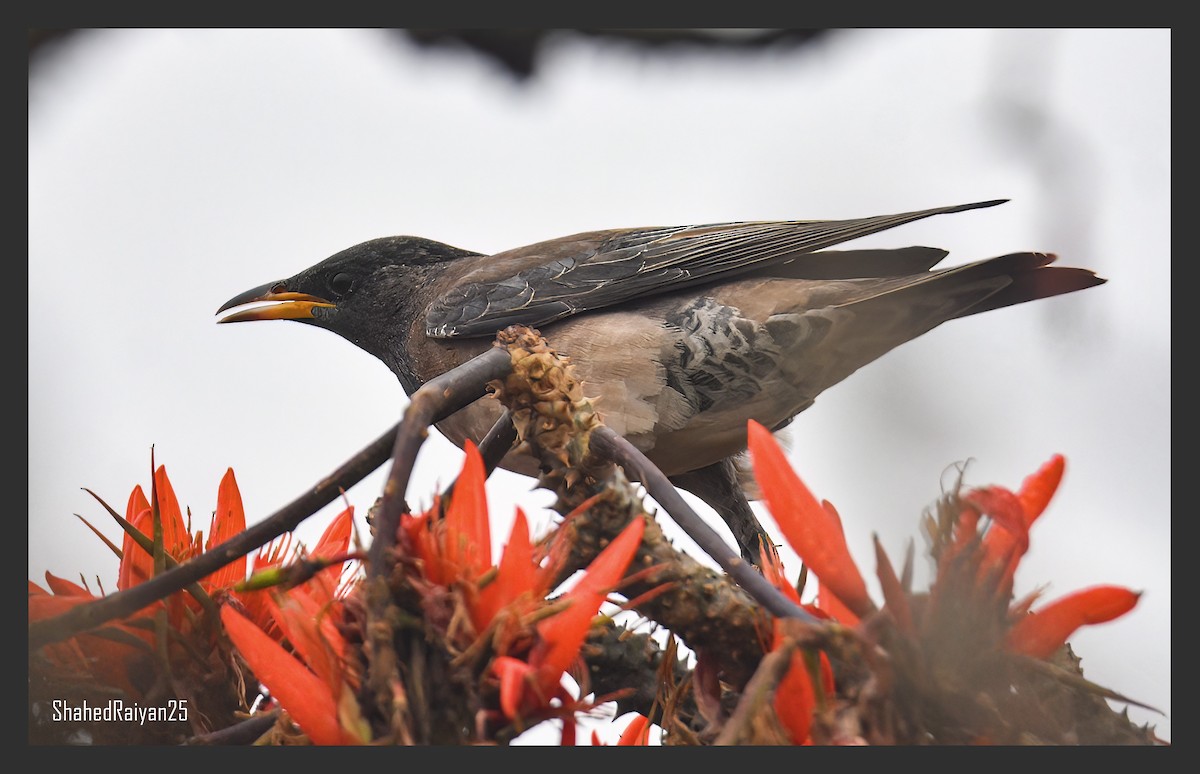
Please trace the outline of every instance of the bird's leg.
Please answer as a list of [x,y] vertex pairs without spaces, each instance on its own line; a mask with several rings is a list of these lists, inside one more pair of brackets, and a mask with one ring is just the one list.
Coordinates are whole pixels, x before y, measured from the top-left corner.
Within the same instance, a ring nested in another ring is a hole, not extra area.
[[733,458],[726,458],[721,461],[699,469],[669,477],[672,484],[695,495],[715,510],[730,529],[738,545],[742,558],[757,567],[761,562],[759,545],[772,546],[773,541],[763,528],[752,509],[740,484]]

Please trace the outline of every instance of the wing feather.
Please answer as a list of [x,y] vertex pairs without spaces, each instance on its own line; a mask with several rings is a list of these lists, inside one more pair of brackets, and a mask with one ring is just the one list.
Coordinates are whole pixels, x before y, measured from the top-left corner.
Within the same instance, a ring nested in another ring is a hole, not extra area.
[[[935,215],[993,206],[1004,200],[994,200],[869,218],[830,220],[736,222],[668,228],[633,229],[613,232],[592,249],[593,242],[579,240],[590,247],[574,255],[562,255],[562,244],[544,243],[519,250],[503,264],[523,266],[510,276],[466,281],[444,294],[429,307],[426,318],[427,334],[437,338],[487,336],[510,324],[542,326],[564,317],[727,277],[733,277],[787,263],[789,272],[804,274],[804,256],[847,241]],[[883,276],[894,273],[881,268]]]

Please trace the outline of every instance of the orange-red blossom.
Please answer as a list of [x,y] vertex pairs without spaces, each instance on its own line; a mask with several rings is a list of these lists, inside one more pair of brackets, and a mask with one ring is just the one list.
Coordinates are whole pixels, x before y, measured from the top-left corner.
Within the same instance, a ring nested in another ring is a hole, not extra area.
[[[593,561],[582,578],[568,591],[553,601],[545,599],[558,567],[553,558],[545,566],[538,562],[525,515],[518,508],[508,542],[498,565],[492,565],[490,523],[484,486],[486,477],[479,451],[468,441],[465,460],[444,515],[440,516],[437,506],[420,515],[403,514],[400,527],[403,547],[414,552],[418,569],[427,585],[460,591],[477,638],[492,633],[491,646],[496,652],[489,669],[498,682],[500,709],[507,718],[518,721],[564,713],[552,708],[552,700],[560,700],[565,708],[572,702],[560,680],[578,658],[588,629],[602,602],[621,578],[641,539],[645,522],[635,518]],[[315,744],[346,744],[370,741],[369,729],[363,724],[348,686],[352,681],[342,663],[346,644],[317,603],[294,598],[294,589],[276,602],[275,618],[298,653],[294,657],[242,616],[227,607],[221,614],[230,636],[255,673]],[[515,634],[532,614],[542,613],[548,605],[562,608],[536,622],[532,644]],[[574,740],[574,723],[564,722],[563,741]]]
[[[844,624],[852,626],[876,611],[862,576],[847,547],[838,513],[829,502],[818,502],[791,467],[770,431],[751,419],[748,424],[748,444],[756,477],[770,511],[790,545],[819,582],[818,606]],[[982,514],[992,518],[991,528],[984,533],[975,574],[976,593],[967,595],[978,601],[1011,597],[1013,575],[1029,544],[1029,528],[1043,512],[1061,481],[1066,459],[1057,454],[1025,480],[1017,493],[996,486],[974,489],[961,496],[963,507],[956,526],[955,541],[939,560],[939,582],[956,552],[966,551],[978,537],[977,528]],[[1015,605],[1010,612],[1011,622],[998,646],[1010,652],[1045,659],[1058,650],[1079,627],[1113,620],[1134,608],[1140,594],[1122,587],[1102,585],[1069,594],[1027,614],[1027,603]],[[796,662],[776,693],[776,711],[796,740],[806,737],[812,708],[812,688],[802,664]],[[914,636],[916,626],[907,600],[885,553],[876,542],[879,575],[887,608],[903,634]],[[764,555],[765,573],[782,589],[796,593],[783,577],[777,557]],[[936,603],[926,610],[927,618],[937,614]]]
[[[415,549],[427,579],[442,586],[456,584],[465,591],[466,605],[477,635],[496,628],[516,629],[532,613],[548,604],[546,598],[558,569],[557,556],[543,565],[536,559],[524,513],[518,508],[507,544],[490,580],[479,582],[492,573],[490,522],[486,500],[484,464],[474,443],[465,444],[465,460],[444,517],[438,520],[430,513],[402,518],[402,528]],[[550,710],[552,699],[569,700],[561,681],[564,673],[575,663],[591,622],[609,593],[623,575],[641,540],[645,522],[635,518],[592,562],[581,579],[569,590],[552,602],[565,608],[536,622],[534,643],[524,655],[504,651],[515,642],[511,636],[493,636],[493,647],[498,648],[490,669],[499,681],[500,709],[511,720],[533,717]],[[566,723],[563,734],[571,735]]]

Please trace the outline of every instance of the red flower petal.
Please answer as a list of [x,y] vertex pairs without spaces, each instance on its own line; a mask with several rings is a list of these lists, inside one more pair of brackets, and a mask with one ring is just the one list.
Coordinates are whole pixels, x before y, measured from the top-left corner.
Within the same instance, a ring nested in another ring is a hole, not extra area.
[[[825,584],[820,583],[818,577],[817,590],[815,600],[817,611],[847,627],[854,627],[858,625],[860,617],[835,595],[832,589]],[[841,521],[840,516],[835,507],[828,500],[822,500],[822,505],[831,516],[836,519],[841,530]]]
[[649,733],[649,719],[637,712],[634,717],[625,728],[618,741],[617,746],[644,746],[648,745]]
[[[573,719],[564,717],[561,732],[560,746],[574,746],[576,735],[576,724]],[[563,698],[569,700],[569,695]]]
[[800,596],[795,586],[787,580],[781,558],[773,547],[763,546],[760,550],[760,566],[764,577],[782,593],[798,605],[801,604]]
[[309,668],[326,683],[332,696],[340,695],[343,680],[342,655],[345,651],[345,642],[327,612],[322,610],[306,594],[293,592],[283,595],[268,596],[268,604],[275,622]]
[[[1001,505],[993,500],[989,505],[979,500],[976,506],[998,520],[1003,528],[990,530],[984,537],[985,566],[980,569],[985,572],[1003,567],[999,592],[1007,594],[1020,559],[1029,548],[1029,530],[1033,523],[1043,512],[1059,486],[1065,469],[1065,458],[1061,455],[1055,455],[1023,481],[1020,491],[1014,495],[1006,490],[992,487],[1015,500],[1019,507],[1008,504]],[[977,494],[987,490],[976,490],[970,494]]]
[[221,607],[221,619],[232,641],[249,664],[254,674],[269,690],[314,744],[337,745],[353,743],[353,738],[342,730],[338,721],[336,701],[325,683],[248,619],[227,605]]
[[[326,528],[309,556],[330,559],[343,556],[347,553],[352,533],[354,508],[350,506],[339,513]],[[331,600],[344,570],[345,564],[336,564],[320,571],[305,586],[313,593],[320,589],[330,592],[324,601]],[[323,582],[316,582],[319,577]]]
[[992,486],[975,489],[963,495],[963,501],[980,512],[990,517],[994,522],[983,538],[984,557],[979,566],[980,579],[990,572],[996,574],[999,580],[1001,593],[1008,595],[1011,580],[1020,561],[1029,548],[1028,520],[1020,499],[1013,493],[1005,488]]
[[47,594],[31,595],[28,599],[28,620],[32,622],[47,619],[61,614],[81,604],[91,601],[91,597],[83,597],[71,595],[64,596]]
[[475,445],[468,440],[464,446],[465,458],[461,472],[455,483],[445,520],[446,527],[444,553],[447,560],[466,571],[469,577],[475,577],[491,567],[490,522],[485,488],[486,474],[481,455]]
[[[91,633],[82,633],[65,641],[46,646],[39,651],[49,660],[71,670],[90,675],[103,684],[118,688],[131,697],[137,698],[143,696],[130,675],[145,669],[154,640],[153,632],[143,627],[128,624],[143,613],[138,613],[117,622],[112,622]],[[52,618],[93,600],[92,595],[52,595],[43,593],[28,597],[28,617],[30,622]],[[114,630],[143,641],[146,645],[141,647],[106,636],[105,630]]]
[[82,596],[90,599],[94,596],[85,588],[68,580],[53,575],[47,570],[45,577],[49,588],[56,596]]
[[980,512],[990,517],[996,525],[1000,527],[1021,545],[1028,546],[1028,524],[1023,506],[1019,498],[1007,489],[995,486],[974,489],[964,494],[961,498]]
[[508,590],[503,596],[509,601],[523,592],[537,590],[538,578],[538,566],[533,557],[533,547],[530,540],[527,518],[522,509],[517,507],[509,538],[505,546],[499,567],[501,587]]
[[492,660],[491,669],[499,679],[500,702],[503,713],[510,719],[519,717],[528,676],[534,671],[529,664],[508,656],[497,656]]
[[1009,651],[1039,658],[1049,658],[1080,626],[1110,621],[1126,613],[1136,605],[1141,594],[1122,587],[1103,585],[1081,590],[1060,598],[1020,619],[1007,633],[1005,646]]
[[1018,495],[1024,509],[1027,529],[1042,514],[1061,482],[1065,469],[1065,458],[1057,453],[1037,471],[1024,480]]
[[844,626],[856,627],[861,619],[827,587],[818,584],[817,594],[815,600],[815,607],[826,615]]
[[533,558],[533,548],[530,542],[526,516],[521,509],[517,508],[509,539],[503,551],[495,579],[481,590],[472,608],[472,619],[478,632],[483,632],[500,610],[525,594],[531,602],[543,599],[546,590],[539,587],[540,570]]
[[[153,575],[153,560],[149,553],[140,547],[129,534],[125,532],[122,544],[122,556],[119,567],[117,586],[118,590],[125,590],[143,582]],[[145,534],[152,535],[152,522],[149,503],[145,497],[140,486],[135,486],[128,501],[125,518],[134,527]]]
[[[781,723],[788,732],[793,744],[800,745],[808,740],[814,711],[816,704],[816,698],[803,654],[797,649],[791,657],[789,669],[776,688],[773,704],[776,713]],[[776,625],[772,650],[779,649],[783,639],[778,626]]]
[[815,575],[822,586],[826,586],[859,617],[875,610],[863,579],[848,550],[839,519],[819,503],[793,470],[770,432],[760,424],[750,419],[748,423],[748,443],[753,462],[755,475],[771,513],[791,546]]
[[836,691],[836,684],[831,662],[827,654],[823,650],[819,655],[819,668],[822,688],[826,697],[833,697]]
[[[179,503],[167,474],[165,466],[160,465],[155,475],[155,490],[157,494],[159,511],[163,532],[163,544],[167,552],[177,559],[185,559],[191,544],[191,537],[184,522]],[[151,531],[148,535],[153,536]]]
[[339,513],[326,528],[310,553],[311,557],[336,557],[344,554],[348,551],[353,525],[353,509],[351,505]]
[[539,685],[545,695],[552,695],[559,684],[562,674],[576,658],[594,616],[609,592],[621,578],[640,544],[645,524],[643,519],[635,517],[620,534],[593,559],[585,574],[563,598],[572,601],[566,609],[538,623],[537,628],[539,639],[531,654],[530,661],[538,670]]
[[[243,503],[232,468],[228,468],[219,485],[216,510],[213,517],[205,550],[207,551],[244,531],[246,527]],[[245,579],[247,559],[243,555],[215,572],[202,582],[206,589],[211,590],[226,588]]]

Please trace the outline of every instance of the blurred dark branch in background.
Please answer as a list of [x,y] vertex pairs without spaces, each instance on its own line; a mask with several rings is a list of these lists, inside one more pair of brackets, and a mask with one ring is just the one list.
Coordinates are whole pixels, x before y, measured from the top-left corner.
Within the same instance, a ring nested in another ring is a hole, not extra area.
[[60,49],[64,42],[76,37],[77,33],[90,31],[70,28],[32,28],[27,30],[27,34],[29,65],[32,69],[38,57],[47,55]]
[[[601,41],[628,44],[647,54],[675,54],[687,50],[740,54],[790,50],[812,43],[829,33],[827,29],[752,29],[746,28],[686,29],[390,29],[385,32],[427,47],[469,51],[482,55],[500,66],[517,80],[524,81],[536,73],[539,55],[548,42],[570,36],[582,37]],[[39,28],[27,30],[29,65],[33,67],[37,56],[51,53],[81,33],[94,32],[90,29]]]
[[77,30],[70,28],[35,28],[33,29],[27,29],[27,35],[30,57],[44,45],[65,38]]
[[[997,36],[983,100],[992,147],[1027,169],[1036,181],[1034,205],[1039,232],[1038,243],[1047,245],[1048,250],[1065,255],[1079,256],[1103,274],[1110,273],[1099,259],[1104,251],[1096,247],[1096,235],[1102,232],[1097,224],[1105,188],[1105,163],[1093,146],[1086,128],[1072,122],[1072,113],[1056,106],[1055,80],[1064,68],[1063,30],[1007,31]],[[1061,333],[1047,339],[1059,343],[1062,356],[1081,355],[1080,350],[1070,345],[1074,337],[1060,335],[1064,331],[1096,328],[1105,322],[1098,307],[1066,308],[1050,305],[1036,311],[1044,317],[1048,328]],[[1040,45],[1029,45],[1030,35],[1037,35]]]
[[397,30],[393,32],[425,46],[469,49],[490,58],[522,81],[536,73],[538,56],[546,45],[555,39],[570,36],[589,38],[599,41],[628,44],[646,54],[673,54],[689,50],[738,54],[790,49],[805,45],[827,33],[825,29],[735,29],[419,29]]

